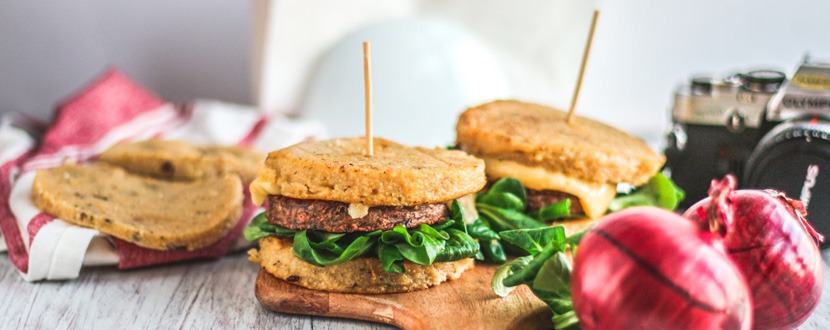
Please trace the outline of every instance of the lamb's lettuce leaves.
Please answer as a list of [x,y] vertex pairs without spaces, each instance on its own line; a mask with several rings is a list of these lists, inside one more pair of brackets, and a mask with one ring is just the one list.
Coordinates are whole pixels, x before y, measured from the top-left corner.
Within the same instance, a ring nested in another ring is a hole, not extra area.
[[506,262],[506,253],[500,241],[500,236],[480,219],[476,219],[475,221],[467,226],[468,234],[473,238],[478,240],[480,247],[480,251],[476,258],[480,260],[485,260],[491,262],[500,264]]
[[[452,218],[439,224],[432,225],[422,224],[415,228],[408,229],[402,226],[397,226],[390,230],[367,232],[343,233],[333,233],[322,231],[307,230],[297,231],[268,223],[263,212],[254,218],[245,230],[246,239],[255,240],[269,236],[290,237],[294,239],[293,251],[296,256],[311,264],[323,267],[339,264],[364,256],[379,258],[386,272],[401,273],[405,271],[404,260],[423,265],[430,265],[435,262],[443,262],[475,257],[480,251],[479,243],[467,232],[467,227],[463,220],[462,210],[456,201],[451,204]],[[482,232],[481,228],[476,228],[476,233]]]
[[555,226],[539,229],[525,229],[506,231],[499,233],[503,240],[526,251],[529,255],[517,258],[510,262],[499,267],[494,274],[491,284],[493,291],[500,296],[506,296],[514,288],[519,285],[528,285],[533,293],[550,307],[553,312],[552,321],[556,329],[565,329],[578,327],[578,320],[573,309],[570,288],[570,281],[572,270],[570,262],[565,254],[568,249],[574,250],[575,246],[570,245],[562,226]]
[[547,226],[549,227],[503,231],[499,233],[500,237],[505,241],[517,247],[522,249],[531,255],[535,255],[542,251],[550,242],[564,242],[566,238],[563,226]]
[[481,204],[488,205],[498,208],[520,212],[524,211],[526,207],[526,190],[522,184],[517,179],[511,178],[504,178],[499,180],[490,187],[490,189],[478,196],[476,202]]
[[316,231],[300,231],[294,237],[293,251],[295,255],[309,263],[321,267],[334,265],[343,263],[365,254],[370,251],[380,233],[379,231],[369,233],[360,235],[355,235],[335,234]]
[[536,217],[539,221],[545,222],[560,221],[580,217],[585,217],[581,214],[571,214],[571,207],[572,201],[569,199],[564,199],[558,202],[550,204],[542,208],[537,212]]
[[669,178],[658,172],[643,186],[637,188],[627,194],[618,195],[609,206],[608,212],[615,212],[627,208],[637,206],[654,206],[670,210],[674,210],[685,197],[685,192],[681,189]]
[[293,237],[297,231],[282,227],[273,225],[267,222],[266,214],[263,212],[254,217],[249,224],[244,230],[243,235],[249,241],[254,241],[271,235],[283,237]]
[[[527,211],[527,191],[519,181],[513,178],[502,178],[491,186],[489,190],[477,194],[476,208],[480,216],[480,223],[474,223],[477,227],[471,235],[479,239],[485,260],[504,264],[505,259],[486,255],[489,247],[498,246],[503,252],[505,248],[513,254],[523,255],[499,267],[494,274],[491,284],[493,291],[500,296],[506,296],[518,285],[527,284],[534,294],[547,304],[553,312],[552,320],[556,329],[578,328],[579,324],[573,308],[570,290],[571,264],[565,253],[569,251],[574,256],[583,236],[590,229],[567,236],[562,226],[547,226],[552,222],[584,217],[584,214],[571,214],[571,199],[565,199],[545,206],[534,212]],[[684,193],[668,178],[658,173],[644,186],[635,189],[629,193],[618,195],[611,204],[607,212],[614,212],[627,207],[649,205],[673,210],[684,197]],[[499,238],[492,237],[492,232],[499,232]]]

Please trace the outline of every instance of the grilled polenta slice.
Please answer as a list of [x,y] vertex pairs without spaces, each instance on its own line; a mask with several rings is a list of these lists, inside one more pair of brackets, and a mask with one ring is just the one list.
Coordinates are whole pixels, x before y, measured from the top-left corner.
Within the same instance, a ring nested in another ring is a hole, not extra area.
[[315,290],[351,293],[368,293],[375,294],[409,292],[426,289],[447,281],[459,278],[463,272],[473,267],[475,262],[471,258],[448,262],[439,262],[426,266],[405,262],[405,273],[386,273],[378,258],[359,258],[340,264],[323,267],[310,264],[296,257],[292,251],[292,239],[280,238],[271,236],[259,240],[260,250],[249,250],[251,261],[259,264],[276,277],[291,283]]
[[254,203],[259,205],[269,195],[280,195],[298,199],[310,199],[362,204],[369,206],[411,206],[445,202],[478,192],[487,183],[483,174],[484,162],[461,151],[438,148],[409,147],[381,138],[374,138],[374,155],[370,157],[364,154],[365,140],[361,138],[343,138],[323,141],[305,142],[270,153],[257,178],[250,186]]
[[37,171],[33,185],[32,194],[33,201],[39,209],[60,219],[81,226],[93,228],[101,232],[149,249],[166,250],[182,249],[193,250],[208,246],[223,237],[240,219],[243,199],[242,184],[238,176],[231,175],[187,182],[164,181],[132,174],[121,168],[104,164],[84,165],[68,164],[49,169]]
[[[483,104],[466,110],[460,115],[456,128],[458,145],[467,152],[491,162],[513,161],[525,166],[542,168],[550,172],[559,173],[585,181],[600,184],[625,182],[636,186],[646,183],[663,165],[665,158],[651,149],[641,140],[605,124],[576,115],[569,124],[565,112],[542,105],[512,100],[501,100]],[[488,162],[487,167],[488,176],[495,178],[503,177],[506,173],[493,173]]]
[[243,182],[250,182],[256,175],[258,166],[266,158],[264,154],[247,148],[230,146],[197,146],[183,141],[150,139],[143,141],[115,145],[100,155],[99,161],[124,168],[131,172],[163,179],[186,181],[219,177],[228,174],[235,174],[240,176]]

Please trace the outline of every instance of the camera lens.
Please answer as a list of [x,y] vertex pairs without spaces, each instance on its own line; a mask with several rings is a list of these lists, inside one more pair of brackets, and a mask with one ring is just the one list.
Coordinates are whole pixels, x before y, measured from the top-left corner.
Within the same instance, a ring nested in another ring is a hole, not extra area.
[[[763,137],[748,160],[743,184],[746,188],[765,189],[774,189],[784,192],[788,197],[800,199],[808,209],[807,218],[817,231],[826,236],[830,233],[830,122],[813,117],[779,124]],[[827,249],[830,245],[826,242],[821,246]]]
[[772,70],[754,70],[741,75],[744,88],[757,92],[770,93],[777,91],[781,85],[786,80],[786,76],[783,72]]

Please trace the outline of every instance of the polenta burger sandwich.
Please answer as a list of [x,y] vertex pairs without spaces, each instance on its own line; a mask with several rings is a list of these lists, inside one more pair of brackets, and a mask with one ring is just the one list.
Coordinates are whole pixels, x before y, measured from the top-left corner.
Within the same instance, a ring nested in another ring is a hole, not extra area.
[[[683,195],[671,181],[658,173],[665,160],[663,156],[653,151],[641,140],[605,124],[578,115],[569,123],[565,112],[541,105],[511,100],[500,100],[469,108],[461,114],[457,126],[457,147],[484,160],[487,178],[492,182],[505,178],[515,178],[526,188],[519,192],[521,203],[514,203],[539,220],[554,220],[563,225],[569,234],[576,233],[607,212],[635,205],[651,205],[674,208]],[[510,219],[497,211],[499,205],[512,205],[503,198],[488,196],[497,203],[479,200],[479,211],[483,219],[492,223],[494,218],[503,218],[500,224]],[[618,195],[618,183],[641,187],[630,194]],[[504,185],[494,185],[494,190]]]
[[374,156],[364,155],[364,138],[346,138],[323,141],[305,142],[270,153],[249,189],[256,204],[264,204],[266,211],[255,218],[244,233],[249,240],[259,240],[259,250],[250,251],[251,261],[261,264],[263,270],[277,278],[309,289],[353,293],[381,293],[406,292],[428,288],[458,277],[473,265],[473,259],[479,252],[479,244],[468,232],[461,205],[456,200],[475,193],[485,185],[484,162],[461,151],[410,147],[380,138],[374,139]]

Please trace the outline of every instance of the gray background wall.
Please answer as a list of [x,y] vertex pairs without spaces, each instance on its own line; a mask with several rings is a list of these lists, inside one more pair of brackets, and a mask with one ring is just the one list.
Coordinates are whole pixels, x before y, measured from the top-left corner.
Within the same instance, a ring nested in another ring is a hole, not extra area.
[[117,66],[164,97],[173,100],[184,100],[196,97],[211,97],[229,101],[251,103],[250,61],[251,45],[250,1],[242,0],[140,0],[83,0],[61,1],[33,0],[9,1],[0,1],[0,112],[16,111],[29,113],[43,119],[49,118],[56,103],[71,94],[89,80],[110,66]]
[[[596,4],[603,9],[578,111],[642,136],[657,137],[666,127],[673,88],[693,73],[723,71],[761,66],[791,71],[806,50],[819,57],[830,58],[830,22],[830,1],[810,0],[695,0],[673,1],[651,0],[476,0],[466,1],[410,0],[413,12],[446,19],[479,33],[506,59],[516,97],[566,107],[572,91],[591,8]],[[253,6],[258,0],[75,0],[71,1],[0,0],[0,112],[22,111],[47,119],[55,103],[109,66],[114,64],[167,99],[176,100],[204,97],[244,103],[253,103],[251,64]],[[319,3],[295,14],[302,20],[330,7]],[[280,4],[299,3],[309,0],[273,0]],[[295,30],[312,36],[314,31],[299,27]]]

